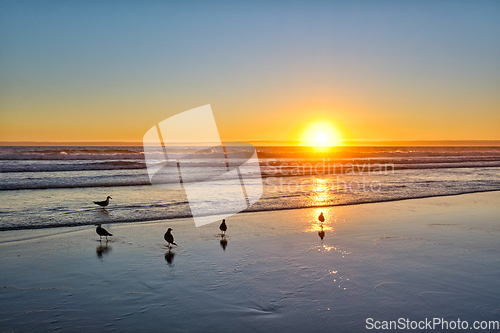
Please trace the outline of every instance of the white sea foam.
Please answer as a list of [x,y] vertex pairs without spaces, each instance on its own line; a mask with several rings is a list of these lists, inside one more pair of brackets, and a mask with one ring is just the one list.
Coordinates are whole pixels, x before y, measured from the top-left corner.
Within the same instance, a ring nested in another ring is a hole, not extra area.
[[[342,205],[486,191],[500,190],[500,147],[423,147],[419,148],[399,147],[394,148],[376,147],[345,147],[326,153],[316,153],[309,148],[299,147],[257,147],[263,177],[264,193],[261,199],[248,210],[253,211],[275,210],[317,206]],[[105,222],[142,221],[191,216],[184,190],[155,190],[150,184],[141,147],[0,147],[0,229],[27,228],[37,228],[53,226],[91,224],[97,221]],[[221,153],[216,150],[209,151],[201,158],[192,158],[187,167],[192,168],[192,178],[183,180],[187,182],[196,181],[205,177],[205,166],[218,165],[219,161],[209,159],[212,153],[215,157]],[[319,163],[343,166],[342,172],[317,172],[309,167]],[[114,197],[108,209],[109,214],[102,214],[92,201],[103,200],[108,195]],[[367,172],[366,165],[383,164],[391,165],[390,172],[376,173]],[[180,155],[193,151],[192,147],[176,147]],[[347,172],[349,165],[357,166],[363,172]],[[216,214],[211,205],[207,201],[206,214]],[[251,171],[241,169],[243,175],[248,171],[251,180]],[[217,184],[213,184],[213,190],[217,191]],[[301,172],[293,173],[298,167]]]

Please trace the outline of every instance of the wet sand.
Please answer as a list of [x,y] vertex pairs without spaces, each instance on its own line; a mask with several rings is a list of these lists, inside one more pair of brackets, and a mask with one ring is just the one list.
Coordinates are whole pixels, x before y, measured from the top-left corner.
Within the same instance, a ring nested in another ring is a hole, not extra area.
[[[364,330],[368,317],[378,320],[421,320],[437,317],[449,320],[500,320],[500,192],[482,193],[351,206],[239,214],[228,219],[227,244],[222,243],[217,223],[196,228],[191,219],[102,225],[115,236],[100,242],[93,226],[0,232],[0,331],[82,331],[255,332],[279,331],[356,332]],[[177,245],[169,253],[163,235],[168,227],[172,228]],[[325,213],[324,240],[318,234],[321,230],[317,217],[321,211]]]

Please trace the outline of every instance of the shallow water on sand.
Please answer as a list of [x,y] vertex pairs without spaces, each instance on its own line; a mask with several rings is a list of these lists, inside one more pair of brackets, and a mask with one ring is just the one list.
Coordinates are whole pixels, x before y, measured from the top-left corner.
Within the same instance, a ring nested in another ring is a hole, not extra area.
[[[149,221],[192,216],[185,190],[164,190],[150,185],[133,186],[95,187],[0,191],[0,230],[87,225],[98,223]],[[296,208],[377,202],[475,192],[500,190],[500,168],[467,169],[440,169],[430,172],[426,170],[396,170],[395,174],[362,176],[352,175],[303,176],[279,178],[264,178],[263,183],[263,193],[262,198],[245,211],[269,211]],[[104,211],[92,202],[105,199],[107,195],[113,196],[109,205]],[[215,207],[208,199],[204,208],[207,215],[216,214]],[[261,180],[253,179],[250,186],[258,186]],[[219,191],[218,186],[214,185],[209,189],[214,192]],[[370,189],[371,184],[375,184],[375,192]],[[225,200],[231,200],[231,196],[226,196]],[[355,191],[350,191],[351,184]]]
[[[104,225],[114,235],[109,242],[100,242],[92,227],[61,228],[51,233],[47,230],[7,231],[0,233],[1,264],[3,275],[0,279],[0,324],[3,330],[36,331],[63,329],[74,331],[102,330],[117,331],[205,331],[209,332],[260,331],[359,331],[365,329],[365,319],[372,316],[375,320],[422,319],[437,317],[451,320],[498,320],[500,315],[500,257],[499,192],[352,206],[240,214],[228,220],[228,233],[224,249],[217,226],[211,224],[197,228],[187,219],[147,223]],[[173,228],[177,246],[169,252],[162,238],[167,227]],[[324,238],[320,239],[317,217],[320,211],[325,213]]]

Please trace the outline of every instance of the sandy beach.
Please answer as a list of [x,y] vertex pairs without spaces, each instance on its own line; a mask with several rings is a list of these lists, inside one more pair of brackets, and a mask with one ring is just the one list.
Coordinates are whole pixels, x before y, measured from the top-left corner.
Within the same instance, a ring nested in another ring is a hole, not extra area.
[[[500,192],[482,193],[350,206],[238,214],[228,220],[227,244],[222,244],[217,223],[196,228],[190,219],[104,225],[113,235],[108,243],[99,240],[94,227],[70,227],[0,232],[0,242],[2,275],[0,279],[0,331],[82,331],[261,332],[281,331],[354,332],[365,330],[367,317],[382,321],[403,318],[417,321],[437,317],[449,320],[487,321],[500,319],[500,223]],[[177,245],[169,254],[163,235],[168,227],[172,227]],[[326,215],[324,240],[320,239],[318,217],[320,210]]]

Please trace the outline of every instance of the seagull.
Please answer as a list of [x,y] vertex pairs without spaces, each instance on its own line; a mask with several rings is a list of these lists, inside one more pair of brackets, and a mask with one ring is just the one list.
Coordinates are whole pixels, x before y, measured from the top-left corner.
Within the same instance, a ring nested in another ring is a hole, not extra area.
[[225,222],[225,219],[223,219],[221,224],[219,228],[223,233],[223,236],[227,230],[227,226]]
[[172,234],[171,235],[172,228],[168,228],[168,229],[164,236],[164,239],[167,241],[169,249],[171,247],[170,244],[177,245],[174,241],[174,238]]
[[101,237],[104,236],[106,237],[106,241],[108,241],[108,236],[114,236],[105,229],[100,226],[103,224],[98,224],[96,229],[96,233],[100,236],[100,241],[101,239]]
[[320,222],[324,222],[325,220],[325,218],[322,211],[318,217],[318,219]]
[[113,199],[109,196],[108,196],[105,201],[99,201],[95,202],[94,200],[94,203],[104,208],[104,207],[109,205],[109,199]]

